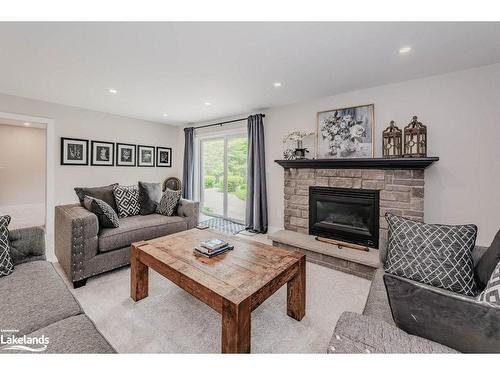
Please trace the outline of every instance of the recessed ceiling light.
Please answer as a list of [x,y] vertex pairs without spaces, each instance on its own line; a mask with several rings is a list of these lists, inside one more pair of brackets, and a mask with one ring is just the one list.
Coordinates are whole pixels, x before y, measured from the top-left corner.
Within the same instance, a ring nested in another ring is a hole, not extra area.
[[116,89],[110,88],[108,91],[113,94],[117,94],[118,92]]
[[399,54],[405,54],[409,53],[412,49],[412,47],[408,46],[404,46],[399,49]]
[[276,87],[280,87],[283,85],[279,82],[274,82],[273,86]]
[[205,102],[205,104],[204,102],[205,106],[209,106],[213,103],[209,102]]
[[31,124],[29,122],[25,122],[24,125],[25,126],[30,126]]
[[169,114],[163,113],[163,117],[167,117],[168,115]]

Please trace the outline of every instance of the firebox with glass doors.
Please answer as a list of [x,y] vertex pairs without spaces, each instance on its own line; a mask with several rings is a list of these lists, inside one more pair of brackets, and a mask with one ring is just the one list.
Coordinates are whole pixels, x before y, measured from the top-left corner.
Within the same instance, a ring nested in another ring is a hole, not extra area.
[[309,234],[362,245],[374,248],[378,248],[379,242],[379,191],[377,190],[322,187],[310,187],[309,194]]

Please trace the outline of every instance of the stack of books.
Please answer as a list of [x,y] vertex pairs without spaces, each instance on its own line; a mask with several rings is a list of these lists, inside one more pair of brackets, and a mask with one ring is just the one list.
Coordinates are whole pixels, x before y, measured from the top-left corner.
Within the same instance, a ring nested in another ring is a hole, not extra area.
[[227,242],[221,239],[211,239],[201,243],[200,245],[195,247],[194,252],[195,254],[204,256],[210,258],[220,254],[229,251],[235,248]]

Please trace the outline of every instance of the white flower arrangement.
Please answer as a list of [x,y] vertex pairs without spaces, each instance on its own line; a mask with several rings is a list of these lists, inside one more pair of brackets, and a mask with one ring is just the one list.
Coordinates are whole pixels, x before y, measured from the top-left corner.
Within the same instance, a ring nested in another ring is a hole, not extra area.
[[284,158],[288,160],[301,159],[305,159],[305,154],[310,152],[305,148],[304,149],[302,143],[305,138],[311,136],[315,134],[314,132],[307,132],[295,129],[285,135],[282,139],[283,145],[289,141],[293,141],[297,142],[295,149],[288,149],[284,151]]
[[290,140],[290,141],[294,141],[301,142],[307,137],[311,136],[315,134],[314,132],[307,132],[295,129],[292,130],[292,131],[287,134],[283,137],[282,142],[285,143]]

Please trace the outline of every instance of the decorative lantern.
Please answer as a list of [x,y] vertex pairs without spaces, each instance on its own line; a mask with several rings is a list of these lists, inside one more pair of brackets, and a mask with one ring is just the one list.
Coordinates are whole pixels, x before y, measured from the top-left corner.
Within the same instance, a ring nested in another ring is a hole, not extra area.
[[382,146],[383,157],[402,157],[402,131],[396,126],[394,121],[390,121],[390,126],[386,128],[383,132],[383,148]]
[[404,157],[427,157],[427,127],[417,120],[417,116],[413,116],[412,120],[404,129]]

